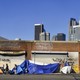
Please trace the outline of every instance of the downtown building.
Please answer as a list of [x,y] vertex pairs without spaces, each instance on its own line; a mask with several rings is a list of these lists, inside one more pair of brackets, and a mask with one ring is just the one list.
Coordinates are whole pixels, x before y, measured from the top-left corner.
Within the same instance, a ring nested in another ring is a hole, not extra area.
[[40,41],[50,41],[50,33],[46,32],[42,32],[41,34],[40,32]]
[[57,35],[53,35],[52,40],[53,41],[66,41],[66,35],[63,33],[57,33]]
[[39,39],[40,37],[40,33],[41,33],[45,31],[44,29],[44,25],[42,24],[35,24],[34,27],[35,25],[34,34],[34,40],[41,40]]
[[[78,37],[80,33],[80,31],[77,33],[78,26],[79,24],[76,20],[75,18],[70,18],[69,25],[69,39],[67,40],[72,41],[77,40],[75,38],[77,34],[77,38]],[[74,26],[75,26],[75,27],[74,28]],[[80,38],[78,38],[78,39],[79,39]]]
[[57,36],[57,41],[65,41],[66,39],[66,35],[63,33],[58,33]]
[[73,33],[72,40],[75,41],[80,41],[80,24],[78,25],[73,26]]
[[42,24],[35,24],[34,27],[35,27],[34,32],[34,40],[47,41],[51,40],[50,39],[50,33],[46,32],[44,28],[44,25]]

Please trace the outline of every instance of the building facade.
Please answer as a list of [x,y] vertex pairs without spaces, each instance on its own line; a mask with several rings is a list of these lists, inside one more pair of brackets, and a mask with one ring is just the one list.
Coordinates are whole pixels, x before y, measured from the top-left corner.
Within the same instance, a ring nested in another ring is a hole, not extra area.
[[63,33],[58,33],[57,35],[53,35],[52,40],[55,41],[66,41],[66,35]]
[[[21,41],[23,40],[19,41],[15,41],[17,40],[11,41],[13,40],[9,41],[11,40],[6,41],[8,40],[4,41],[0,41],[0,48],[1,54],[0,52],[1,56],[3,54],[2,51],[6,52],[8,56],[9,55],[14,55],[11,57],[4,57],[0,56],[1,59],[0,60],[3,66],[4,61],[9,64],[10,67],[12,67],[12,63],[14,65],[17,60],[20,59],[19,63],[20,62],[23,61],[25,59],[29,60],[33,60],[34,62],[39,61],[39,62],[43,62],[43,64],[48,63],[53,63],[53,59],[54,61],[59,59],[63,59],[63,60],[67,58],[67,57],[71,59],[69,60],[73,59],[72,63],[74,63],[73,66],[74,68],[78,68],[76,69],[75,69],[77,73],[80,73],[80,41]],[[24,55],[20,57],[21,56],[14,58],[16,57],[12,57],[15,55],[13,54],[18,55],[19,52],[19,55],[21,51],[22,55],[24,51],[25,55],[24,57]],[[17,53],[14,52],[17,51]]]
[[66,35],[63,33],[58,33],[57,36],[57,41],[65,41],[66,39]]
[[50,41],[50,33],[46,32],[46,41]]
[[40,41],[43,40],[45,41],[46,39],[46,34],[47,33],[44,32],[40,33],[40,34],[39,38],[40,36]]
[[40,41],[50,41],[50,33],[46,32],[42,32],[41,34],[40,32]]
[[53,35],[52,40],[52,41],[56,41],[57,39],[57,35]]
[[77,26],[73,26],[73,40],[75,41],[79,41],[80,39],[80,25],[75,25]]
[[34,40],[41,40],[39,39],[40,33],[44,32],[44,25],[42,24],[35,24],[34,27],[35,25],[34,34]]
[[70,18],[69,25],[69,41],[73,41],[74,39],[73,37],[74,35],[73,36],[74,32],[73,26],[75,26],[79,24],[76,20],[75,18]]

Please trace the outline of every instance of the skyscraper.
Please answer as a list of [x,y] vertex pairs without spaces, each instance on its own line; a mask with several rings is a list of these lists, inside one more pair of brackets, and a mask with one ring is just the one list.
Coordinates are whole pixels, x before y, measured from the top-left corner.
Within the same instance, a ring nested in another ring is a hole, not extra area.
[[75,18],[70,18],[69,27],[69,41],[72,41],[73,39],[73,31],[74,33],[73,29],[74,31],[73,26],[78,25],[78,23]]
[[66,39],[66,35],[63,33],[58,33],[57,35],[53,35],[52,40],[55,41],[65,41]]
[[63,33],[58,33],[57,36],[57,41],[65,41],[66,39],[66,35]]
[[73,26],[73,40],[76,41],[80,40],[80,23],[79,25]]
[[47,33],[44,32],[40,33],[40,34],[39,38],[40,36],[40,41],[45,41],[46,39],[46,34]]
[[46,41],[50,41],[50,33],[46,32]]
[[34,36],[34,40],[41,40],[39,39],[40,33],[41,33],[45,31],[44,29],[44,25],[42,24],[35,24],[34,27],[35,25],[34,33],[35,31]]
[[50,41],[50,33],[46,32],[42,32],[41,34],[40,32],[40,40],[43,41]]
[[52,37],[52,41],[57,41],[57,35],[53,35]]

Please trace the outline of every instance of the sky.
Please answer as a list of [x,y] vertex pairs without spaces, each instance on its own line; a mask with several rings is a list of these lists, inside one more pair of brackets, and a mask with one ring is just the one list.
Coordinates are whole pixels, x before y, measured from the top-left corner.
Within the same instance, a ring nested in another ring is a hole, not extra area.
[[69,22],[70,18],[75,18],[78,22],[80,18],[80,0],[0,0],[0,36],[2,36],[8,39],[13,40],[17,38],[21,38],[23,40],[34,40],[34,24],[44,24],[44,27],[47,33],[48,31],[50,34],[50,38],[52,38],[52,36],[57,34],[58,33],[62,33],[66,34],[66,39],[68,39],[68,34]]

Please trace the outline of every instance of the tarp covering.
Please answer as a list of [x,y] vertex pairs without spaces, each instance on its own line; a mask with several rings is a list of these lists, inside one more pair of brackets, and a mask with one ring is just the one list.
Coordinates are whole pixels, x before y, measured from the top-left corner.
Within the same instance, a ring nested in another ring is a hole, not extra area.
[[[20,74],[24,73],[25,75],[25,73],[32,74],[42,74],[53,73],[57,72],[57,71],[59,68],[59,63],[50,64],[46,65],[40,65],[29,62],[31,61],[25,60],[21,65],[17,66],[16,74]],[[14,67],[12,71],[13,73],[14,69]]]

